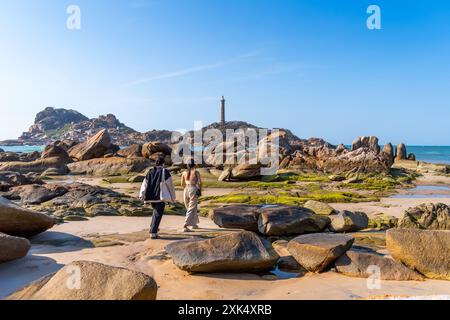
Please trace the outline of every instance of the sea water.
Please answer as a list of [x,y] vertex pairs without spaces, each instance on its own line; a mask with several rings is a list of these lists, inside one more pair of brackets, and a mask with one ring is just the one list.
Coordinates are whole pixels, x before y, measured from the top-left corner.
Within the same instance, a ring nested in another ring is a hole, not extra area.
[[[417,160],[426,162],[446,164],[450,164],[450,146],[407,146],[407,152],[415,154]],[[0,148],[8,152],[19,152],[26,153],[36,151],[42,151],[44,148],[44,146],[1,146],[0,144]]]

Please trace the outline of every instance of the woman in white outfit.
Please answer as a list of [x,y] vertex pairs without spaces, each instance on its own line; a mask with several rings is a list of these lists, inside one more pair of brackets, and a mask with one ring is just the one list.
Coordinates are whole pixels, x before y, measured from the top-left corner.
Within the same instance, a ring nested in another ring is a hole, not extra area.
[[202,184],[201,177],[200,173],[196,169],[195,161],[191,161],[186,171],[182,173],[181,184],[184,189],[184,202],[187,210],[185,223],[184,226],[184,232],[188,232],[192,231],[187,227],[192,227],[192,229],[198,229],[199,220],[198,211],[198,199],[201,195],[202,189]]

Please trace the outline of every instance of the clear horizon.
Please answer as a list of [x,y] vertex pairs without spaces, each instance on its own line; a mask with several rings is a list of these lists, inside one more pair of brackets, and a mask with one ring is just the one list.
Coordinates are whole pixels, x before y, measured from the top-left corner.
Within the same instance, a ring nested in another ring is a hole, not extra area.
[[[211,1],[161,0],[75,1],[81,10],[81,30],[69,30],[66,26],[68,1],[43,0],[38,3],[20,0],[2,2],[0,13],[0,41],[7,50],[0,51],[0,74],[2,122],[0,140],[14,139],[31,126],[37,113],[48,106],[77,110],[90,118],[111,112],[122,122],[137,131],[191,129],[196,119],[208,124],[219,120],[220,96],[227,98],[227,120],[238,120],[269,128],[287,128],[301,138],[320,137],[334,144],[350,144],[357,136],[374,135],[379,137],[381,142],[404,143],[410,146],[450,146],[450,86],[448,57],[450,53],[450,4],[437,1],[422,3],[406,1],[343,1],[332,0],[319,4],[314,1],[259,1],[215,0]],[[382,30],[369,30],[366,25],[367,7],[375,3],[381,8]]]

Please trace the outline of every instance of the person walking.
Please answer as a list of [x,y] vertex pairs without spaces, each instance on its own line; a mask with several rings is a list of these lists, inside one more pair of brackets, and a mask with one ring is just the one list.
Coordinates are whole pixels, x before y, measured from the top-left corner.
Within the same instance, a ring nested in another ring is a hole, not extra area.
[[184,189],[184,201],[187,212],[184,226],[183,231],[186,232],[190,232],[189,226],[193,229],[198,229],[200,220],[199,221],[198,208],[198,199],[201,195],[202,191],[202,182],[200,173],[197,171],[196,166],[194,160],[190,160],[192,161],[187,165],[187,170],[182,174],[181,181],[181,185]]
[[158,239],[159,228],[165,209],[166,203],[174,202],[176,199],[176,195],[172,176],[169,171],[164,168],[165,161],[164,158],[157,158],[155,165],[147,174],[141,187],[139,197],[143,201],[150,202],[153,209],[153,212],[150,230],[151,239]]

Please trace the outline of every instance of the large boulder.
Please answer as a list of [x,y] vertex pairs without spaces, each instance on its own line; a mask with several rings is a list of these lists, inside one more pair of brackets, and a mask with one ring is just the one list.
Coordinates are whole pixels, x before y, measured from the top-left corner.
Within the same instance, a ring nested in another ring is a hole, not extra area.
[[117,152],[117,155],[127,158],[137,158],[142,157],[142,145],[138,144],[134,144],[130,146],[129,146],[126,148],[122,149]]
[[362,212],[358,212],[342,211],[337,214],[328,216],[331,218],[330,230],[334,232],[354,232],[362,230],[368,228],[369,220],[368,216]]
[[329,225],[329,220],[327,217],[315,215],[311,210],[301,207],[279,206],[268,206],[260,210],[261,213],[258,220],[258,228],[261,233],[268,236],[300,235],[301,234],[319,232],[325,229]]
[[154,142],[149,142],[143,145],[142,148],[142,156],[149,159],[152,159],[154,154],[158,154],[162,156],[170,156],[172,153],[172,148],[166,144],[159,142],[158,142],[152,141]]
[[65,187],[56,185],[25,185],[11,188],[8,192],[2,195],[9,200],[13,200],[18,201],[20,205],[37,205],[63,195],[68,191]]
[[443,203],[433,204],[423,204],[416,207],[410,208],[406,210],[402,218],[399,220],[398,227],[403,228],[413,228],[435,230],[450,230],[450,207]]
[[335,213],[336,212],[334,208],[329,205],[328,204],[313,200],[310,200],[305,203],[304,207],[311,210],[312,211],[316,214],[321,215],[325,215],[327,216]]
[[393,258],[416,270],[429,278],[435,279],[450,280],[450,231],[446,230],[430,230],[408,229],[389,229],[386,234],[386,242],[387,248]]
[[35,235],[45,231],[48,229],[52,228],[55,222],[54,219],[46,215],[30,210],[22,208],[19,206],[0,196],[0,232],[5,233],[10,235],[27,237]]
[[132,158],[112,157],[110,158],[102,158],[76,162],[69,164],[68,167],[72,174],[84,174],[101,176],[120,175],[118,174],[124,175],[132,173],[139,173],[145,170],[151,166],[151,161],[147,159],[143,158]]
[[219,227],[224,228],[233,228],[240,229],[257,232],[258,230],[258,219],[260,215],[260,206],[255,206],[237,205],[235,206],[226,206],[212,209],[210,212],[210,217]]
[[18,237],[10,236],[0,232],[0,263],[14,260],[19,259],[26,256],[31,246],[30,242],[26,239]]
[[321,272],[325,270],[341,256],[349,250],[354,242],[354,238],[350,236],[333,234],[318,233],[314,234],[302,235],[295,238],[288,243],[288,250],[301,266],[311,272]]
[[269,242],[259,237],[254,232],[244,231],[237,233],[232,233],[206,240],[190,240],[174,242],[168,245],[166,249],[176,266],[185,271],[192,272],[214,273],[219,272],[258,272],[268,270],[274,268],[279,258],[278,254],[274,250]]
[[95,135],[86,141],[75,146],[71,148],[68,152],[71,158],[77,161],[83,161],[92,159],[96,158],[100,158],[109,153],[116,153],[119,149],[117,146],[113,145],[111,139],[110,135],[106,129],[103,129]]
[[[408,281],[409,280],[418,281],[423,280],[423,276],[412,270],[406,267],[402,264],[392,259],[387,258],[375,253],[371,253],[349,250],[346,254],[342,255],[335,263],[336,270],[341,273],[347,276],[362,278],[367,278],[374,275],[375,271],[379,271],[379,274],[382,280]],[[376,270],[372,267],[378,268]]]
[[[105,265],[97,262],[77,261],[66,266],[54,274],[45,277],[10,295],[7,299],[10,300],[82,300],[86,301],[95,300],[156,300],[157,292],[157,284],[151,277],[145,274],[127,269]],[[79,282],[73,280],[76,275],[80,276]],[[77,284],[80,285],[78,289]]]
[[368,148],[360,148],[350,152],[344,152],[338,155],[332,155],[326,156],[326,153],[319,158],[318,168],[324,172],[338,174],[350,172],[369,173],[384,173],[388,172],[391,165],[386,157],[382,153],[378,153]]

